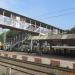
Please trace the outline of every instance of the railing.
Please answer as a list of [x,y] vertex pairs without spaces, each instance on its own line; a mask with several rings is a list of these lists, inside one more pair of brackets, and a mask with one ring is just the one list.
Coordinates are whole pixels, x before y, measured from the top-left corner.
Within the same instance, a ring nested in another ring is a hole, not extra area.
[[21,45],[19,44],[22,43],[26,40],[28,39],[28,34],[23,32],[19,34],[12,38],[7,39],[7,41],[6,50],[10,48],[12,49],[13,48],[17,45]]
[[2,25],[9,26],[15,28],[26,30],[36,32],[43,34],[48,34],[50,31],[50,29],[45,28],[41,27],[38,27],[29,23],[23,21],[19,21],[15,19],[10,18],[2,15],[0,15],[0,24]]
[[27,30],[27,28],[29,25],[29,23],[19,21],[5,16],[0,15],[0,24],[1,24],[12,27],[22,29]]

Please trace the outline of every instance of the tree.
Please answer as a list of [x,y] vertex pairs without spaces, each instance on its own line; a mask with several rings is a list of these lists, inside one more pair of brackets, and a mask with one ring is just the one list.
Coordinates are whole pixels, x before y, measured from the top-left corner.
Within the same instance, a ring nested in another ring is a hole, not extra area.
[[70,33],[75,33],[75,25],[72,29],[71,27]]
[[3,32],[0,36],[0,42],[4,43],[3,42],[3,37],[4,33]]
[[69,34],[75,33],[75,26],[73,27],[69,30],[67,30],[65,31]]
[[[19,32],[18,32],[15,30],[10,30],[6,32],[6,38],[11,38],[16,36]],[[0,33],[0,42],[4,43],[3,42],[3,40],[4,34],[3,32],[1,35]]]
[[7,38],[15,37],[18,33],[16,30],[11,30],[7,32]]

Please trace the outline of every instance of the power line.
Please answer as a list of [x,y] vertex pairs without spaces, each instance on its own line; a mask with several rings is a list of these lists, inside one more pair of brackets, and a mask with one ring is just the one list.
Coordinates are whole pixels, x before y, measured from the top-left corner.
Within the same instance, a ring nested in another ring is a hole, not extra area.
[[53,16],[42,18],[41,17],[41,21],[42,19],[46,19],[51,18],[49,19],[54,18],[55,18],[59,17],[64,16],[75,14],[75,10],[74,12],[65,13]]
[[39,18],[49,15],[50,13],[54,14],[52,13],[59,13],[71,10],[75,9],[75,7],[73,7],[64,9],[54,12],[49,12],[36,17],[36,18],[40,19]]

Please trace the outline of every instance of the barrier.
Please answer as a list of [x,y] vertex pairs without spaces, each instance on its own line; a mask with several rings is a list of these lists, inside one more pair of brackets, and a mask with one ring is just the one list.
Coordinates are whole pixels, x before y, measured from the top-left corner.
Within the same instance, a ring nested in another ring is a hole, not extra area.
[[36,64],[37,63],[42,63],[42,62],[41,58],[34,58]]
[[26,56],[22,56],[22,60],[25,61],[27,61],[28,58]]
[[51,66],[60,66],[60,61],[52,60],[51,61]]
[[71,69],[75,69],[75,61],[70,60],[72,61],[65,60],[63,59],[64,60],[60,59],[56,59],[43,57],[35,56],[25,55],[21,55],[14,53],[6,52],[8,53],[4,52],[0,52],[0,56],[3,57],[8,57],[13,59],[17,59],[23,61],[27,61],[35,63],[40,64],[50,65],[54,67],[56,66],[57,67],[61,67]]

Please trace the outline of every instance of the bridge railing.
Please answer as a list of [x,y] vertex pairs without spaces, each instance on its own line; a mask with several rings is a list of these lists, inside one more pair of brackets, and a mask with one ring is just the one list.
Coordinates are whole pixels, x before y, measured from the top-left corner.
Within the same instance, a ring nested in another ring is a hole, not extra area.
[[43,34],[41,33],[46,34],[48,34],[50,31],[50,29],[45,28],[38,26],[38,27],[29,23],[21,21],[19,21],[15,19],[10,18],[2,15],[0,15],[0,24],[5,26],[9,26],[15,28],[26,30],[34,32],[37,32]]
[[0,24],[7,26],[8,26],[21,29],[27,30],[27,28],[31,25],[28,23],[19,21],[15,19],[10,18],[5,16],[0,15]]

